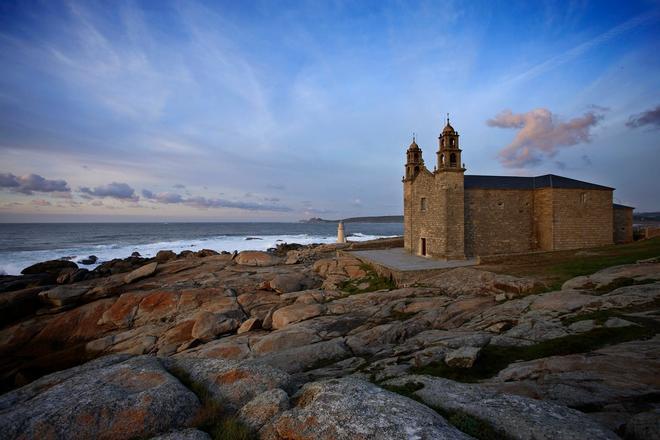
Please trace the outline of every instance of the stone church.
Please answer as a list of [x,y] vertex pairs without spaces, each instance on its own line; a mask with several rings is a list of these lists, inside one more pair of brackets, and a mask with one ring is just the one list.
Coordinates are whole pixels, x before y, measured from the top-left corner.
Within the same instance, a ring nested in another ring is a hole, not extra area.
[[447,123],[439,137],[439,148],[436,154],[437,164],[432,171],[426,168],[420,148],[414,140],[407,150],[404,181],[404,241],[406,251],[419,255],[444,259],[462,259],[479,256],[585,248],[632,241],[632,207],[613,204],[613,188],[550,174],[534,177],[467,175],[465,166],[462,162],[459,136],[447,119]]

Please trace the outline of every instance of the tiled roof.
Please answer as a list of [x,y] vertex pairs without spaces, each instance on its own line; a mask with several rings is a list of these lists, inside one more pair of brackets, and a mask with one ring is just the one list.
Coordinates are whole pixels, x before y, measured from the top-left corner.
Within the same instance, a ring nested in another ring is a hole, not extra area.
[[568,178],[551,174],[534,177],[502,176],[465,175],[464,186],[467,189],[527,189],[552,188],[579,189],[614,190],[614,188]]

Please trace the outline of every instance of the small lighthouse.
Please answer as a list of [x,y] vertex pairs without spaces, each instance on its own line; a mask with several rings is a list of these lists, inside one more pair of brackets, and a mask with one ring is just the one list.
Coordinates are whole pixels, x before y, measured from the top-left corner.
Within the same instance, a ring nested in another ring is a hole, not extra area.
[[337,243],[346,243],[346,239],[345,237],[343,221],[339,221],[337,235]]

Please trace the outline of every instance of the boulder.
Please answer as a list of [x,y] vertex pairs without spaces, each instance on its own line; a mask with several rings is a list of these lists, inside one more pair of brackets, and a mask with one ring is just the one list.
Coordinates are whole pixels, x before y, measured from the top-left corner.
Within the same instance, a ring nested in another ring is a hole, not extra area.
[[168,261],[176,259],[177,256],[176,253],[170,250],[160,250],[162,251],[158,251],[155,257],[156,262],[160,263],[164,263]]
[[267,365],[258,364],[248,361],[234,361],[222,359],[177,357],[165,360],[169,369],[175,372],[180,371],[185,373],[196,386],[204,388],[210,396],[227,411],[236,411],[253,399],[264,392],[278,388],[289,390],[293,385],[291,377],[285,372]]
[[413,392],[414,396],[428,405],[438,408],[447,413],[464,414],[487,423],[504,438],[524,440],[570,440],[586,438],[595,439],[619,439],[615,434],[597,423],[583,413],[554,403],[500,393],[477,385],[459,383],[446,379],[428,376],[408,376],[387,381],[387,385],[402,387],[411,386],[419,389]]
[[289,409],[289,396],[285,391],[279,388],[274,388],[260,394],[243,406],[237,414],[240,421],[251,429],[256,432],[277,415]]
[[112,356],[94,361],[87,364],[47,376],[21,388],[0,396],[0,422],[2,438],[55,438],[59,439],[80,438],[118,439],[145,438],[161,433],[190,426],[201,405],[197,397],[164,369],[157,358],[144,356],[127,359],[121,356]]
[[261,328],[261,320],[255,317],[251,318],[250,318],[243,322],[237,330],[237,334],[241,334],[244,333]]
[[497,274],[492,272],[466,267],[460,267],[421,281],[422,284],[438,288],[447,294],[455,297],[460,295],[467,294],[492,295],[504,294],[508,298],[512,298],[531,293],[543,287],[543,284],[534,279],[517,277],[503,274]]
[[625,430],[625,439],[637,440],[656,439],[660,438],[660,408],[651,411],[640,413],[634,416],[627,422]]
[[444,361],[447,365],[451,367],[464,368],[471,368],[476,360],[481,349],[478,347],[465,346],[448,352],[445,356]]
[[279,274],[269,281],[269,285],[271,289],[279,293],[297,292],[298,291],[304,290],[308,287],[309,281],[303,274],[297,273],[291,273],[289,274]]
[[209,249],[203,249],[197,252],[196,251],[196,256],[202,258],[210,256],[219,255],[219,253],[213,250]]
[[560,403],[572,407],[602,406],[606,403],[617,405],[637,399],[642,399],[653,393],[660,393],[660,380],[657,375],[647,373],[658,370],[660,355],[660,334],[651,339],[627,342],[606,347],[588,353],[549,357],[523,362],[512,363],[489,381],[489,387],[504,393],[517,394]]
[[139,268],[134,270],[126,275],[125,275],[123,279],[126,284],[129,284],[140,279],[150,276],[154,274],[158,266],[158,262],[154,262],[145,265]]
[[281,259],[273,255],[266,252],[258,251],[243,251],[238,254],[234,260],[237,264],[241,265],[250,266],[257,266],[261,267],[266,266],[273,266],[281,263]]
[[308,383],[293,398],[298,404],[290,410],[283,413],[272,422],[265,425],[259,433],[262,438],[282,440],[293,440],[314,439],[318,440],[369,439],[394,440],[405,439],[469,439],[470,437],[455,428],[433,410],[415,401],[383,389],[368,382],[351,377]]
[[62,260],[51,260],[35,264],[26,268],[21,271],[21,274],[26,275],[31,275],[36,274],[47,273],[56,276],[64,269],[79,269],[75,262],[70,261]]
[[94,255],[91,255],[86,258],[81,260],[80,263],[81,264],[86,265],[90,265],[94,264],[98,261],[98,257]]
[[36,311],[39,306],[39,293],[43,291],[43,287],[34,287],[0,294],[0,328],[11,322],[32,314]]
[[80,286],[76,285],[72,286],[68,285],[63,285],[40,293],[39,296],[41,301],[52,306],[59,307],[66,305],[75,303],[89,290],[89,286]]
[[192,337],[199,340],[206,342],[213,340],[219,335],[231,332],[235,330],[241,325],[241,321],[236,315],[236,313],[220,314],[209,312],[203,312],[198,315],[192,328]]
[[90,270],[83,268],[81,269],[68,269],[61,272],[57,278],[57,284],[67,284],[79,282],[89,278]]
[[610,267],[599,271],[591,275],[585,276],[579,276],[566,281],[562,286],[562,290],[596,290],[606,288],[617,280],[624,279],[633,279],[639,281],[653,279],[660,279],[660,263],[644,263],[632,264]]
[[206,432],[196,429],[192,428],[188,428],[182,430],[174,431],[151,438],[150,440],[211,440],[211,437]]
[[325,306],[321,304],[312,304],[297,303],[280,308],[275,311],[272,316],[272,329],[282,329],[290,324],[298,322],[318,316],[325,312]]

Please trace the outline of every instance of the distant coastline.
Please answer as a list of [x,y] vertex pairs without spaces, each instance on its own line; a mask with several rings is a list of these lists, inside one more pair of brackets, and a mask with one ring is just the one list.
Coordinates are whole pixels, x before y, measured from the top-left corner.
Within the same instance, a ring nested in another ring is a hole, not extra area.
[[[403,215],[395,215],[393,216],[378,216],[356,217],[341,219],[344,223],[403,223]],[[315,217],[305,220],[300,220],[299,223],[337,223],[341,220],[332,220]]]

